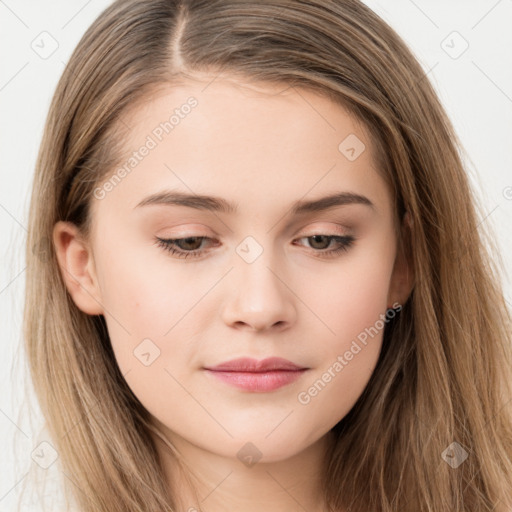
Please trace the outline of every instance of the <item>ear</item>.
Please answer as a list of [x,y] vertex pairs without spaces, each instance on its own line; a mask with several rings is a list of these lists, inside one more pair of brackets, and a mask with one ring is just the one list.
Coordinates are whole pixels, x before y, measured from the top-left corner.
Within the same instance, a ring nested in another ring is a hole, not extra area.
[[409,212],[404,214],[400,228],[401,230],[401,238],[397,248],[397,252],[391,278],[388,296],[388,308],[392,308],[395,303],[402,305],[408,300],[414,285],[414,271],[410,255],[410,244],[413,225],[412,218]]
[[96,315],[103,314],[104,310],[101,301],[101,295],[96,276],[92,252],[88,244],[83,238],[77,226],[69,222],[60,221],[55,224],[53,231],[53,240],[61,273],[67,289],[78,308],[89,315]]

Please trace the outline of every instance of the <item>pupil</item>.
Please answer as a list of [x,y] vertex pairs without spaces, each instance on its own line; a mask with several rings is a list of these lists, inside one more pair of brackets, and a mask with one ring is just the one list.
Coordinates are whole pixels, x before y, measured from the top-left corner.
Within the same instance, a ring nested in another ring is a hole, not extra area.
[[198,241],[200,246],[201,240],[197,237],[190,237],[184,239],[183,242],[184,243],[186,248],[194,250],[198,247],[191,247],[188,245],[192,244],[190,245],[194,246],[194,239],[196,242],[196,246]]
[[[314,235],[312,237],[314,241],[313,247],[318,241],[319,238],[320,240],[320,245],[322,245],[321,243],[321,239],[324,239],[324,243],[327,239],[328,238],[324,235]],[[317,246],[316,248],[318,248]],[[321,246],[320,248],[322,248]],[[325,248],[324,246],[323,248]]]

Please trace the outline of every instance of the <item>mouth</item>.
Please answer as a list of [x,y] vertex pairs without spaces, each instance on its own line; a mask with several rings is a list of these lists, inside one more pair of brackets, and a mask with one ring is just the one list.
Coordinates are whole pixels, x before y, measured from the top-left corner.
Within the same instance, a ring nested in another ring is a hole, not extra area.
[[224,382],[237,388],[252,392],[269,392],[290,384],[300,378],[309,368],[299,366],[288,360],[280,358],[269,358],[259,361],[249,358],[239,358],[211,367],[205,367],[204,369],[207,373]]

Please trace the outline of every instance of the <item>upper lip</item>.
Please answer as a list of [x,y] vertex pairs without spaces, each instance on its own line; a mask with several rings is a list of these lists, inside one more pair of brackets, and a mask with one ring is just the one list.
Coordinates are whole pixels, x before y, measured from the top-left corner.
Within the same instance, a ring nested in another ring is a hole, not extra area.
[[300,370],[305,368],[297,365],[290,361],[279,357],[271,357],[259,361],[252,358],[247,358],[239,358],[224,362],[215,366],[207,367],[204,369],[216,371],[249,372],[265,372],[275,370]]

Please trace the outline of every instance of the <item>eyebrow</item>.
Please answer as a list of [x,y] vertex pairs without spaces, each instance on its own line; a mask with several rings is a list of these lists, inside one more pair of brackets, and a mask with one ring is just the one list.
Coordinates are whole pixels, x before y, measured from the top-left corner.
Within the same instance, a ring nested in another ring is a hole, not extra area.
[[[190,194],[179,191],[170,190],[153,194],[145,198],[137,204],[135,208],[151,205],[172,205],[183,206],[201,210],[224,213],[229,214],[238,212],[238,205],[222,198],[213,196]],[[308,213],[321,212],[339,206],[355,204],[362,204],[376,211],[376,207],[372,201],[366,197],[362,195],[350,192],[339,192],[313,200],[300,200],[293,203],[291,207],[291,214],[294,216]]]

